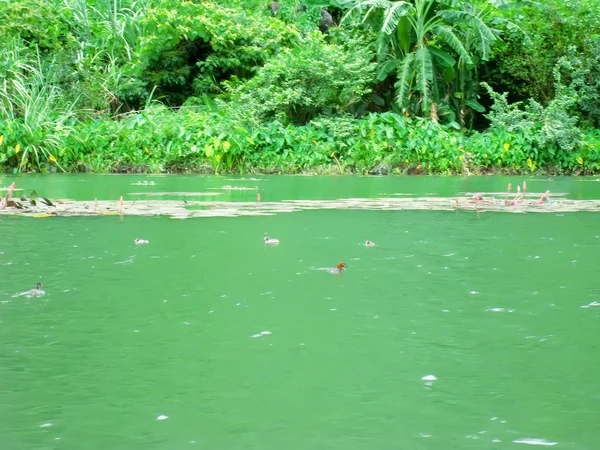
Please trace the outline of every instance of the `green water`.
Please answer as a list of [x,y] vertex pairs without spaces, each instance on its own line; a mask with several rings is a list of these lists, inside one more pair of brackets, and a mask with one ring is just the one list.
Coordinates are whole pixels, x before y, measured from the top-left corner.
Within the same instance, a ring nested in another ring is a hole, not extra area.
[[[554,443],[561,449],[597,449],[600,442],[599,343],[600,306],[581,307],[600,301],[597,278],[600,243],[600,214],[517,214],[420,211],[350,211],[316,210],[257,217],[176,219],[108,216],[38,219],[0,216],[0,383],[0,449],[342,449],[528,449],[527,443]],[[206,177],[83,176],[19,177],[16,185],[53,198],[133,198],[136,192],[211,192],[211,186],[259,186],[263,200],[362,197],[399,194],[444,195],[483,190],[502,190],[512,178],[413,178],[257,177],[257,181]],[[528,190],[566,193],[568,198],[600,198],[600,182],[556,178],[528,180]],[[257,191],[227,191],[218,200],[254,201]],[[42,280],[46,294],[40,298],[12,297],[32,287]],[[315,269],[333,266],[341,260],[350,267],[340,276]],[[265,233],[282,240],[278,247],[264,247]],[[155,180],[155,186],[130,186],[140,180]],[[150,245],[134,246],[134,238],[149,239]],[[367,238],[377,243],[375,248],[361,246]],[[430,384],[420,379],[428,374],[438,378]],[[0,176],[0,186],[14,179]]]

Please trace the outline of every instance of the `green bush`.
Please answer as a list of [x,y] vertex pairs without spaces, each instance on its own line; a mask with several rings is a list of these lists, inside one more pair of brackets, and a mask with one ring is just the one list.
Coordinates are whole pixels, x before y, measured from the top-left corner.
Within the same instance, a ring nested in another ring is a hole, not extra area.
[[245,83],[236,85],[226,82],[230,92],[228,97],[234,109],[244,109],[244,114],[254,115],[258,120],[271,120],[277,117],[286,122],[306,123],[317,116],[325,114],[339,114],[347,111],[350,106],[359,102],[370,90],[370,85],[374,78],[375,64],[371,62],[374,55],[354,41],[348,46],[326,44],[321,33],[314,33],[303,40],[302,46],[284,50],[259,69],[257,75]]

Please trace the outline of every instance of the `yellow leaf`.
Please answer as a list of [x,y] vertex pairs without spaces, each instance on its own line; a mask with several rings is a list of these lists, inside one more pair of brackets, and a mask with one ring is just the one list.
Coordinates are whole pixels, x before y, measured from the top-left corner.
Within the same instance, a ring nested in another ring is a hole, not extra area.
[[225,150],[225,151],[229,150],[231,146],[230,142],[226,141],[223,141],[222,145]]
[[49,160],[53,162],[56,162],[57,161],[55,157],[51,154],[49,156]]
[[17,153],[18,154],[20,150],[20,144],[16,144],[15,149],[15,153]]
[[145,153],[149,154],[149,150],[146,146],[145,151]]
[[532,165],[533,164],[531,159],[529,159],[528,158],[527,163],[530,168]]
[[417,167],[417,169],[422,169],[422,165],[420,163]]
[[334,157],[335,156],[335,152],[332,152],[331,155],[331,157]]
[[484,157],[487,158],[488,158],[488,157],[487,153],[484,153]]
[[463,155],[459,155],[459,157],[458,157],[461,162],[463,158]]
[[510,144],[509,143],[505,143],[504,146],[504,150],[507,151],[509,150],[510,146]]
[[577,161],[580,165],[583,165],[583,159],[580,157],[579,158],[578,156]]
[[3,139],[3,135],[0,135],[0,145],[2,145]]
[[409,160],[407,159],[405,159],[405,163],[409,163]]
[[432,167],[432,166],[430,163],[428,166],[428,169],[431,169]]

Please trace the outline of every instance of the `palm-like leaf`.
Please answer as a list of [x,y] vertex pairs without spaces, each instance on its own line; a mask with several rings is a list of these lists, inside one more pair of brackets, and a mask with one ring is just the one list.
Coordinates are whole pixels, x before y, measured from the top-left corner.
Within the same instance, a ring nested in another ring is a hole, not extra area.
[[467,50],[452,28],[449,26],[437,23],[431,26],[431,30],[436,34],[466,62],[471,65],[472,61],[471,58]]
[[346,14],[342,17],[341,24],[354,12],[362,13],[364,9],[367,9],[367,13],[365,14],[361,23],[364,23],[368,17],[374,9],[389,9],[394,3],[388,0],[358,0],[354,6],[348,10]]
[[498,37],[499,31],[488,27],[478,16],[466,11],[454,10],[446,10],[437,12],[437,15],[451,22],[460,23],[464,24],[473,32],[473,36],[477,37],[478,45],[477,50],[484,60],[486,60],[491,50],[491,45]]
[[431,54],[427,48],[428,47],[419,47],[415,54],[416,66],[416,88],[421,92],[423,107],[424,111],[428,110],[431,103],[430,84],[433,78],[433,64]]
[[413,5],[407,2],[403,1],[399,1],[394,3],[391,7],[386,10],[381,30],[386,34],[389,35],[393,33],[396,29],[401,18],[401,17],[405,16],[414,9]]
[[398,80],[395,86],[397,88],[396,97],[396,103],[401,107],[406,106],[409,93],[410,93],[411,84],[413,73],[414,53],[408,53],[399,65],[398,76]]

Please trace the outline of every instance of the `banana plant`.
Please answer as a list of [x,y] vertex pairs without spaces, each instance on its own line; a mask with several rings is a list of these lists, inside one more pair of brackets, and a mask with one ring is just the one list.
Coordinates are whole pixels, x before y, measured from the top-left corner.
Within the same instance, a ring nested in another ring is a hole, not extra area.
[[[453,114],[449,114],[449,108],[452,104],[444,93],[444,85],[451,85],[456,77],[456,71],[459,67],[467,72],[474,70],[481,59],[481,51],[486,56],[497,37],[497,31],[492,29],[478,15],[477,4],[488,0],[423,0],[403,1],[381,0],[355,0],[354,5],[346,14],[341,22],[355,18],[354,25],[369,24],[377,26],[379,34],[378,56],[381,62],[377,80],[382,81],[392,74],[396,76],[396,103],[403,113],[428,116],[437,121],[439,112],[448,114],[450,121],[454,120]],[[476,43],[473,36],[478,36],[480,41]]]

